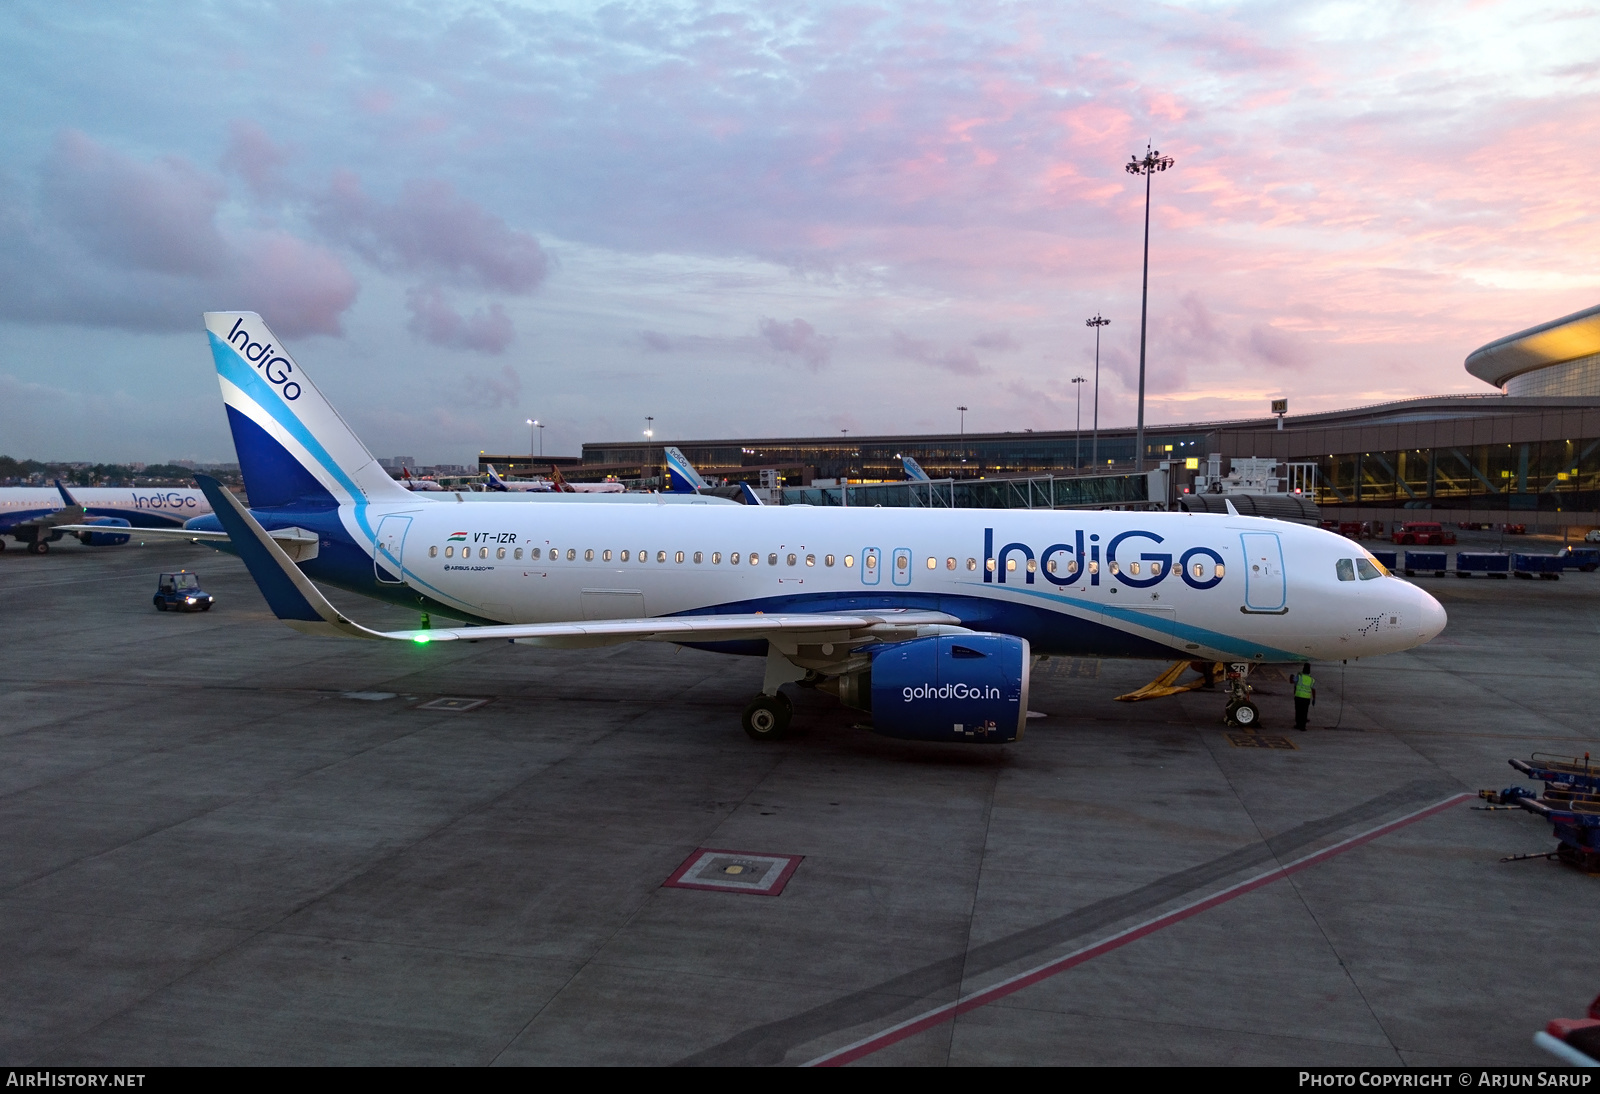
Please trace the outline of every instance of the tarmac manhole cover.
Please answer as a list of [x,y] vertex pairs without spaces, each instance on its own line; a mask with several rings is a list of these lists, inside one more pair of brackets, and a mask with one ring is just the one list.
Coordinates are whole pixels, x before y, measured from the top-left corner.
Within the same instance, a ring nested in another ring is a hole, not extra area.
[[804,857],[799,855],[763,854],[721,849],[697,848],[664,883],[662,887],[670,887],[775,896],[780,894]]
[[1287,737],[1252,733],[1227,733],[1227,738],[1232,746],[1238,748],[1253,748],[1291,750],[1297,750],[1298,746]]
[[450,697],[441,697],[418,705],[416,709],[461,712],[473,710],[487,704],[491,700],[480,698]]

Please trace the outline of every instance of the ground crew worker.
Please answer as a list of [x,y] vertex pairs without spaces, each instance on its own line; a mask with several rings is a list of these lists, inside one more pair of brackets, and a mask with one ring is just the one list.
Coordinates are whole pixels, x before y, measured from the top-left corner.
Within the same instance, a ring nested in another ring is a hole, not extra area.
[[1303,731],[1307,729],[1309,711],[1315,700],[1315,679],[1311,676],[1309,663],[1304,663],[1301,672],[1293,676],[1296,729]]

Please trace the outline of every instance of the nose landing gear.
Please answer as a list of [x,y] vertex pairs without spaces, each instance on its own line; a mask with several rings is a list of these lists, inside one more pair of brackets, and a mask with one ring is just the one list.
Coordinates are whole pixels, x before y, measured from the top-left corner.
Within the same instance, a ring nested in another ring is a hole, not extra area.
[[1225,724],[1247,729],[1255,729],[1259,725],[1260,711],[1249,697],[1252,690],[1248,683],[1248,675],[1253,666],[1249,663],[1233,663],[1228,666],[1226,677],[1228,697],[1224,713]]

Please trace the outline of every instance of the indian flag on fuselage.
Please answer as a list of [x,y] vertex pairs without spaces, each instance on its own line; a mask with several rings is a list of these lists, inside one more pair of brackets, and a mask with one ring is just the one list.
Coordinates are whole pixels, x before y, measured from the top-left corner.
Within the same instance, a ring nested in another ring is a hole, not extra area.
[[460,531],[462,532],[454,532],[449,535],[447,541],[453,543],[463,541],[467,538],[468,532]]

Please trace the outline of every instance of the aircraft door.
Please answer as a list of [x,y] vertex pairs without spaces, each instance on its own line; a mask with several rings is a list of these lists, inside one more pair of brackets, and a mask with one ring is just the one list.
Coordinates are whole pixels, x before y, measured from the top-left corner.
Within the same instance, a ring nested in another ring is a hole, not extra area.
[[864,585],[878,585],[881,579],[881,557],[880,550],[875,547],[862,549],[861,570],[861,578]]
[[1280,537],[1277,533],[1253,533],[1241,533],[1245,570],[1245,610],[1253,612],[1286,612],[1286,583]]
[[403,584],[403,555],[404,543],[412,518],[408,516],[386,516],[381,520],[377,530],[374,552],[374,571],[377,582],[388,584]]
[[896,548],[893,553],[893,560],[892,581],[895,586],[908,586],[911,581],[911,551],[907,548]]

